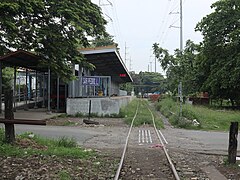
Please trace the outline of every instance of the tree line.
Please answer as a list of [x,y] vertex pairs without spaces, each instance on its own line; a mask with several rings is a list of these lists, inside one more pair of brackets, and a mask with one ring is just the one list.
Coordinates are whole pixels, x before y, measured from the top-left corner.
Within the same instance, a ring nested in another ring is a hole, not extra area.
[[50,66],[52,72],[53,72],[63,79],[67,81],[73,78],[70,61],[92,69],[95,67],[91,64],[87,63],[82,55],[79,51],[79,48],[92,46],[95,42],[96,45],[101,44],[101,39],[106,39],[110,42],[113,43],[112,37],[106,32],[105,26],[107,22],[104,18],[100,7],[88,0],[10,0],[1,0],[0,7],[0,56],[4,55],[13,50],[22,49],[20,50],[32,51],[43,60],[42,66]]
[[174,50],[174,54],[170,54],[169,51],[161,47],[156,43],[153,44],[153,53],[159,61],[162,67],[166,72],[168,87],[169,90],[176,93],[179,82],[183,82],[183,93],[186,95],[192,94],[198,92],[208,92],[211,98],[220,100],[223,99],[231,100],[232,105],[240,105],[240,1],[236,0],[220,0],[214,3],[213,3],[211,7],[214,11],[202,19],[196,26],[195,30],[200,32],[203,36],[203,42],[196,44],[190,40],[187,41],[184,49],[182,52],[178,49]]

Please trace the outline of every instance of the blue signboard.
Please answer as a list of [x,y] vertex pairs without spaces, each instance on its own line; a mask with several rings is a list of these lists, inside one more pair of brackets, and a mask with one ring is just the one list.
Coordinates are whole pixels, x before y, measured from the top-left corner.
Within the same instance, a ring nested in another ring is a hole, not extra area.
[[93,77],[82,77],[82,85],[95,86],[100,86],[100,77],[95,77],[91,76]]

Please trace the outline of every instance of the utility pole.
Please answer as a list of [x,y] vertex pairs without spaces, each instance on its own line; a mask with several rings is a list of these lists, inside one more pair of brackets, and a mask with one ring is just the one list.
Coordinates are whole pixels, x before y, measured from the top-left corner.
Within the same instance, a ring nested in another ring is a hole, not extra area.
[[[183,46],[183,14],[182,10],[183,12],[182,5],[182,0],[180,0],[180,48],[181,58],[182,60]],[[180,89],[179,97],[180,101],[180,112],[179,116],[181,120],[182,117],[182,104],[183,100],[182,93],[182,83],[180,79],[179,89]]]
[[125,41],[125,64],[127,67],[127,45]]
[[182,4],[182,0],[180,0],[180,48],[181,54],[183,51],[183,13]]
[[129,71],[133,70],[132,69],[132,60],[130,56],[129,63]]
[[150,62],[150,72],[152,72],[152,62]]
[[155,57],[155,74],[156,72],[156,55]]

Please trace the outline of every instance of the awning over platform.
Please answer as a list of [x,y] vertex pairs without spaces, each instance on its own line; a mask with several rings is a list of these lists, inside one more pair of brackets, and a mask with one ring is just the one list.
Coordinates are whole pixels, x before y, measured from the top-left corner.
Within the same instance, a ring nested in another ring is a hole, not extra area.
[[86,49],[81,49],[80,52],[84,55],[87,60],[87,62],[91,63],[96,67],[95,71],[101,75],[106,76],[111,76],[111,77],[115,82],[120,83],[132,82],[133,81],[128,71],[119,54],[117,51],[116,47],[112,46],[107,46],[109,47],[90,48]]
[[43,71],[41,72],[47,71],[47,68],[40,67],[41,61],[40,57],[32,53],[23,50],[19,50],[14,52],[9,53],[6,55],[0,57],[0,62],[9,66],[16,67],[20,67],[34,70]]

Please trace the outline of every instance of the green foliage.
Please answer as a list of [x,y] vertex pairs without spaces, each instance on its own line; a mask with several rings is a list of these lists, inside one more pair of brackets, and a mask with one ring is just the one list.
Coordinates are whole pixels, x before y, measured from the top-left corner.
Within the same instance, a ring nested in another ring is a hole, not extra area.
[[74,122],[68,121],[66,122],[64,122],[63,126],[73,126],[79,124]]
[[144,93],[152,93],[158,91],[162,93],[166,92],[166,83],[165,79],[162,74],[153,72],[141,72],[138,74],[131,74],[134,83],[132,84],[133,88],[134,86],[135,94],[137,94],[140,92],[141,92],[143,96]]
[[133,84],[134,83],[123,83],[125,84],[120,84],[120,89],[123,90],[127,91],[128,95],[131,95],[132,90],[134,89]]
[[126,106],[122,108],[123,115],[124,113],[125,115],[125,122],[128,124],[130,124],[132,119],[133,119],[134,116],[137,108],[138,101],[139,100],[135,99],[133,100]]
[[0,145],[4,142],[5,136],[5,132],[3,128],[0,128]]
[[64,157],[66,157],[87,158],[93,154],[93,152],[85,151],[77,145],[77,143],[74,139],[65,137],[62,137],[56,140],[52,139],[43,138],[35,135],[34,137],[30,138],[29,135],[33,133],[27,132],[18,136],[18,138],[23,139],[28,139],[36,143],[40,146],[47,147],[45,150],[37,149],[30,146],[27,148],[22,148],[15,145],[13,145],[5,144],[2,140],[2,134],[3,130],[0,130],[0,145],[1,143],[0,150],[0,155],[7,156],[24,156],[37,154],[38,155],[52,155]]
[[[236,121],[240,122],[240,112],[238,111],[216,110],[201,106],[194,106],[186,104],[183,105],[183,112],[182,110],[183,118],[179,120],[179,106],[177,102],[173,101],[174,100],[168,97],[169,98],[160,99],[162,100],[160,102],[156,104],[157,108],[160,108],[161,113],[162,113],[167,117],[168,117],[172,125],[184,128],[191,129],[213,130],[225,131],[229,130],[230,124],[232,121]],[[192,120],[193,120],[196,119],[200,124],[199,126],[195,126],[192,124]]]
[[60,147],[67,147],[72,148],[73,147],[77,147],[77,144],[76,139],[75,141],[72,137],[71,139],[67,137],[64,136],[62,137],[61,138],[57,140],[57,146]]
[[99,36],[92,41],[91,46],[92,47],[99,47],[112,45],[116,46],[117,44],[114,43],[113,36],[112,36],[108,34],[104,35],[106,36]]
[[197,25],[196,30],[201,32],[204,38],[203,45],[201,62],[199,65],[199,71],[203,73],[201,77],[202,81],[202,89],[209,92],[212,98],[219,99],[230,99],[233,105],[235,104],[240,105],[240,99],[240,58],[239,47],[240,49],[239,36],[240,28],[239,24],[240,10],[240,2],[231,0],[222,0],[215,2],[212,6],[213,12],[202,19]]
[[85,115],[83,113],[79,112],[75,114],[75,117],[85,117]]
[[60,180],[71,180],[72,179],[69,173],[65,170],[61,170],[60,172],[59,170],[58,176]]
[[[152,117],[150,111],[147,109],[152,107],[149,106],[149,102],[145,100],[134,99],[134,100],[127,105],[123,110],[123,111],[125,115],[125,121],[127,124],[131,124],[133,118],[136,112],[136,109],[139,101],[139,106],[138,113],[135,120],[133,125],[136,126],[138,126],[146,124],[153,124],[152,119]],[[163,128],[163,123],[161,119],[156,115],[153,109],[152,110],[155,119],[155,123],[158,129],[159,128]]]
[[200,46],[193,43],[192,41],[188,40],[186,44],[185,48],[183,52],[180,52],[180,50],[176,49],[174,53],[174,55],[170,55],[168,51],[167,50],[160,47],[159,48],[159,44],[155,43],[153,46],[153,53],[160,63],[163,69],[166,70],[167,80],[167,89],[175,94],[177,93],[177,88],[180,81],[183,83],[183,93],[185,94],[189,94],[198,91],[200,87],[199,82],[198,60],[200,48]]
[[3,89],[12,89],[13,87],[12,88],[13,84],[14,70],[14,69],[9,67],[5,67],[2,71],[2,77],[3,85]]
[[10,1],[8,0],[2,0],[0,4],[0,25],[1,29],[0,34],[0,56],[12,49],[34,50],[37,55],[39,55],[44,62],[42,65],[50,66],[52,71],[61,76],[63,80],[68,80],[72,78],[72,73],[70,61],[81,64],[89,68],[93,68],[93,66],[85,61],[83,57],[78,50],[79,46],[85,47],[89,45],[88,37],[92,37],[92,38],[104,36],[106,35],[105,26],[107,22],[103,18],[101,10],[97,5],[91,2],[91,0],[84,0],[80,1],[76,0],[71,1],[67,0],[56,1],[30,0],[21,1],[15,0]]

